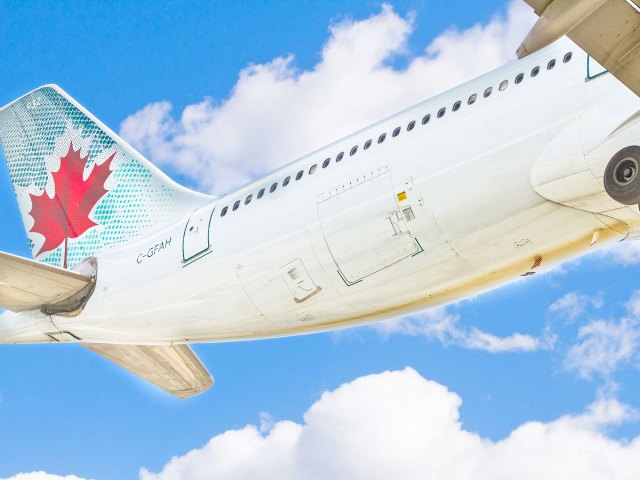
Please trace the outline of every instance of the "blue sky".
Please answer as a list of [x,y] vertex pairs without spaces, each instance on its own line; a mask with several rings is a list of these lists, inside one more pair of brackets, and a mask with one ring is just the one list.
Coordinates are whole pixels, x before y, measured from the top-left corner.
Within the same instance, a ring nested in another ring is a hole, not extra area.
[[[637,309],[638,247],[631,244],[590,256],[457,305],[383,327],[363,327],[338,332],[256,342],[198,345],[193,348],[217,380],[211,391],[187,401],[177,401],[80,347],[69,345],[0,346],[0,479],[32,471],[99,479],[138,478],[140,467],[159,473],[171,458],[200,448],[218,434],[263,423],[262,435],[269,438],[277,421],[313,422],[310,406],[320,401],[317,413],[352,390],[336,390],[344,383],[371,388],[423,388],[427,379],[448,388],[463,400],[458,412],[463,430],[497,443],[530,421],[556,426],[559,418],[580,419],[569,425],[567,443],[589,417],[590,432],[625,448],[640,434],[636,408],[640,406]],[[386,8],[377,2],[190,2],[184,5],[173,2],[3,2],[0,6],[0,105],[44,83],[57,83],[105,123],[123,135],[178,181],[203,190],[221,192],[380,117],[510,60],[518,39],[532,18],[525,8],[497,0],[481,2],[419,0],[391,2]],[[30,256],[4,163],[0,169],[0,250]],[[206,132],[218,132],[223,118],[236,136],[251,135],[252,141],[236,145]],[[517,332],[539,342],[532,348],[504,346]],[[194,111],[210,130],[187,132],[186,125]],[[198,140],[213,153],[184,149],[186,137]],[[264,102],[249,102],[247,91],[262,88]],[[356,378],[388,371],[401,371],[395,377],[374,376],[357,383]],[[351,53],[342,69],[336,69],[336,53]],[[590,405],[611,407],[596,421]],[[314,131],[297,126],[306,117],[314,119]],[[423,389],[415,398],[441,399]],[[476,342],[490,334],[497,344]],[[348,82],[354,78],[364,83],[360,90]],[[432,325],[445,325],[444,334],[437,334]],[[331,116],[321,108],[321,102],[331,105]],[[202,478],[185,473],[179,478]]]

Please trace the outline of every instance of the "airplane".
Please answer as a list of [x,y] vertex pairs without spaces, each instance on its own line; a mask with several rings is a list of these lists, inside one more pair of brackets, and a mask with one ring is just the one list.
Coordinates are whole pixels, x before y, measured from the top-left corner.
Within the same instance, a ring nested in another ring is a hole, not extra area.
[[518,60],[393,115],[296,160],[258,180],[220,196],[201,194],[176,184],[56,85],[44,85],[0,109],[0,141],[34,259],[0,252],[0,343],[79,343],[181,399],[206,391],[214,380],[187,344],[266,338],[329,330],[403,315],[479,294],[604,246],[640,235],[640,8],[631,0],[526,0],[540,18],[517,51]]

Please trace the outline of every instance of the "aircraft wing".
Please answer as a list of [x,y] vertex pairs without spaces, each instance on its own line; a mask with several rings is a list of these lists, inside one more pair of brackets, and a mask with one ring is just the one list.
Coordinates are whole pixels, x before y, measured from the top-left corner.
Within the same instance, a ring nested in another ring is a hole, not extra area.
[[518,58],[522,58],[548,45],[562,36],[566,35],[594,58],[600,64],[638,95],[640,95],[640,8],[638,0],[525,0],[540,17],[517,51]]
[[93,282],[92,277],[81,273],[52,266],[3,252],[0,252],[0,307],[16,312],[37,308],[58,303],[79,293]]
[[123,367],[153,384],[179,398],[187,398],[203,392],[213,385],[213,379],[209,373],[188,345],[162,346],[132,345],[98,344],[81,343],[85,347]]

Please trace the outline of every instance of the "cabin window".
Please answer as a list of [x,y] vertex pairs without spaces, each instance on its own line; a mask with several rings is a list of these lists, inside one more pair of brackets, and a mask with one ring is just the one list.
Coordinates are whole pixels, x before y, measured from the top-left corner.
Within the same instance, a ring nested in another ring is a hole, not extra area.
[[394,130],[392,134],[393,137],[397,137],[400,133],[401,129],[402,128],[398,127],[395,129]]
[[225,206],[222,210],[220,215],[221,217],[225,216],[228,210],[228,206]]
[[369,149],[372,143],[372,140],[370,139],[366,141],[363,147],[364,151],[365,150]]
[[492,87],[489,87],[484,91],[483,96],[485,98],[486,98],[490,96],[492,92]]
[[278,183],[276,182],[272,184],[270,188],[270,193],[272,193],[277,189]]
[[343,158],[344,156],[344,152],[340,152],[337,156],[336,158],[336,162],[340,162]]
[[[301,179],[303,175],[304,171],[302,170],[297,173],[295,178],[296,180],[297,181]],[[326,163],[326,160],[325,161]]]
[[232,209],[234,210],[232,211],[236,211],[239,208],[240,204],[240,200],[237,200],[234,204]]
[[314,173],[315,172],[317,168],[317,164],[315,164],[310,167],[309,172],[310,175]]
[[430,114],[428,114],[424,116],[422,120],[422,125],[426,125],[430,120]]
[[524,74],[522,73],[521,73],[517,75],[515,79],[515,84],[518,84],[522,82],[524,78]]
[[531,72],[531,77],[534,77],[538,75],[540,69],[539,66],[537,66],[533,68]]
[[283,182],[283,187],[286,187],[289,183],[291,179],[291,177],[289,176],[285,178]]
[[441,108],[438,112],[437,117],[440,118],[443,116],[444,116],[445,112],[446,112],[446,108],[442,107],[444,108]]
[[568,52],[564,57],[563,59],[563,63],[567,63],[571,60],[572,56],[572,52]]
[[508,80],[504,80],[499,86],[499,90],[502,91],[503,91],[507,88],[508,84]]
[[350,154],[350,156],[356,155],[354,154],[357,152],[358,148],[358,146],[355,146],[351,149]]
[[548,62],[547,66],[547,70],[550,70],[554,68],[557,60],[553,59],[552,60]]
[[411,121],[407,126],[407,131],[410,131],[414,129],[415,125],[415,121]]
[[476,102],[477,96],[477,94],[473,93],[469,98],[467,103],[469,104],[467,105],[471,105]]
[[258,199],[262,198],[265,192],[265,188],[262,188],[258,193],[257,197]]
[[456,101],[458,102],[455,102],[452,108],[452,112],[453,110],[454,112],[459,110],[461,106],[461,101]]
[[380,144],[384,142],[386,138],[386,133],[383,133],[378,139],[378,143]]
[[251,194],[247,196],[245,200],[245,205],[247,205],[251,202],[253,195]]
[[328,158],[324,160],[322,164],[322,168],[326,168],[329,164],[331,159],[329,158]]

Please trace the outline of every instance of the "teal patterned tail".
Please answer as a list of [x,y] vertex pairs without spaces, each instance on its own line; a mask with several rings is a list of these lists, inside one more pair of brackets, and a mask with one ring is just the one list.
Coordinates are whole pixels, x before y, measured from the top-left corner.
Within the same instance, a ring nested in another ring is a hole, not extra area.
[[94,117],[57,86],[49,84],[24,96],[0,110],[0,141],[34,258],[45,263],[70,268],[89,257],[126,242],[183,216],[211,200],[209,196],[191,191],[175,183]]

